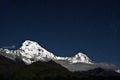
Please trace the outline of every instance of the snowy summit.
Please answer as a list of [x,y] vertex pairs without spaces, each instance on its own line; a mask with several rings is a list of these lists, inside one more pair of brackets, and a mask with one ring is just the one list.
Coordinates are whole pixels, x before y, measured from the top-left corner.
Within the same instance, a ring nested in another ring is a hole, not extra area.
[[49,52],[45,49],[41,47],[38,43],[37,43],[33,41],[27,40],[21,45],[23,46],[19,49],[21,50],[20,53],[23,58],[22,59],[23,61],[29,64],[33,62],[41,60],[42,61],[46,61],[46,59],[51,59],[55,56],[53,54]]

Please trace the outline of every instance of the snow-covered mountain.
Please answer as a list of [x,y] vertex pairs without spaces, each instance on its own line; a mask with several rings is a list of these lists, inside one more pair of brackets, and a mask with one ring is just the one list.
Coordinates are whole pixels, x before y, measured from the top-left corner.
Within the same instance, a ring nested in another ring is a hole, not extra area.
[[20,47],[19,51],[20,49],[20,54],[22,58],[22,59],[25,63],[30,64],[32,63],[40,60],[41,61],[47,61],[45,60],[54,58],[54,54],[49,52],[45,49],[41,47],[38,43],[37,43],[33,41],[27,40],[22,44],[22,47]]
[[85,63],[92,64],[92,62],[89,57],[86,57],[88,56],[82,53],[79,53],[77,54],[73,57],[71,58],[70,62],[73,63],[77,63],[81,62]]
[[56,60],[63,60],[67,61],[72,64],[81,62],[82,63],[92,64],[92,60],[91,62],[90,58],[86,57],[88,56],[82,53],[79,53],[77,54],[73,57],[62,57],[56,56],[52,53],[43,48],[36,42],[28,40],[24,41],[26,42],[23,42],[22,46],[17,50],[11,50],[0,48],[0,54],[11,59],[16,60],[14,59],[18,58],[24,61],[25,63],[30,64],[32,63],[40,60],[41,61]]
[[82,53],[80,53],[80,52],[75,55],[76,56],[70,57],[65,57],[57,56],[50,52],[45,49],[36,42],[28,40],[26,40],[26,41],[22,43],[22,45],[19,49],[15,50],[11,50],[2,48],[0,48],[0,55],[2,55],[10,59],[15,60],[21,60],[27,64],[28,64],[28,65],[38,61],[47,62],[51,60],[55,61],[57,63],[66,68],[70,71],[74,72],[75,71],[85,71],[97,68],[101,68],[106,69],[114,70],[119,73],[119,68],[117,68],[117,66],[113,64],[104,63],[100,64],[102,63],[94,63],[96,62],[92,63],[94,62],[86,55]]

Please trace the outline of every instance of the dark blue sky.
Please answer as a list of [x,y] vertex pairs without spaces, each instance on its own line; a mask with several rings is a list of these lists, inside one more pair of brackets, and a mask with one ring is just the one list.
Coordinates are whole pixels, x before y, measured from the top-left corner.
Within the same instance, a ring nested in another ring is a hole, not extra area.
[[0,47],[15,45],[18,49],[21,45],[21,43],[28,39],[36,41],[42,46],[48,50],[56,54],[56,55],[65,56],[72,56],[76,54],[78,52],[82,52],[86,54],[93,60],[96,62],[105,62],[112,63],[116,64],[120,66],[120,35],[120,4],[119,0],[32,0],[5,0],[2,2],[0,2]]

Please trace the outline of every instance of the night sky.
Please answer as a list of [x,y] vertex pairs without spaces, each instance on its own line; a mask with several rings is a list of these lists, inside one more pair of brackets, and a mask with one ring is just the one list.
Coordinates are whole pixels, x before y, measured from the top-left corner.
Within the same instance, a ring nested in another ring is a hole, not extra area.
[[120,1],[118,0],[32,0],[2,0],[2,2],[0,2],[0,47],[5,47],[15,45],[17,50],[26,39],[32,40],[38,42],[41,46],[45,48],[49,51],[54,53],[55,55],[62,56],[74,56],[77,52],[82,52],[88,55],[93,61],[98,62],[103,62],[112,63],[117,65],[120,66],[120,13]]

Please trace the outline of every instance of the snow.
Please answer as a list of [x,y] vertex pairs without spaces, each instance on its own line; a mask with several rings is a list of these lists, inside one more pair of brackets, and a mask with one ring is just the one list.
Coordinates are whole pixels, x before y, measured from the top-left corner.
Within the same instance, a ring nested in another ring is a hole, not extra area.
[[77,54],[72,58],[70,62],[73,63],[79,63],[80,62],[92,64],[91,60],[87,57],[88,56],[82,53],[79,53]]
[[82,53],[79,53],[77,54],[73,57],[61,57],[57,56],[56,55],[55,60],[68,60],[71,64],[72,62],[72,64],[81,62],[84,63],[92,64],[92,60],[91,62],[90,58],[86,57],[88,56]]
[[27,64],[30,64],[37,61],[41,61],[54,60],[65,60],[73,64],[76,63],[82,62],[83,63],[92,64],[91,60],[87,57],[88,56],[82,53],[79,53],[77,54],[73,57],[64,57],[56,56],[52,53],[48,51],[42,47],[36,42],[28,40],[24,41],[26,42],[23,42],[22,46],[17,50],[13,50],[3,49],[5,50],[1,49],[1,51],[4,51],[6,55],[9,54],[10,54],[15,57],[15,56],[19,56],[21,59],[22,60]]
[[[46,60],[42,58],[48,58],[52,59],[54,56],[54,55],[43,48],[37,43],[33,41],[27,40],[22,44],[22,47],[20,48],[21,52],[20,51],[21,56],[25,57],[23,58],[23,61],[27,62],[24,58],[28,59],[31,60],[29,59],[34,59],[35,61],[31,61],[31,63],[36,61],[41,60],[43,61]],[[28,65],[30,62],[29,60]]]

